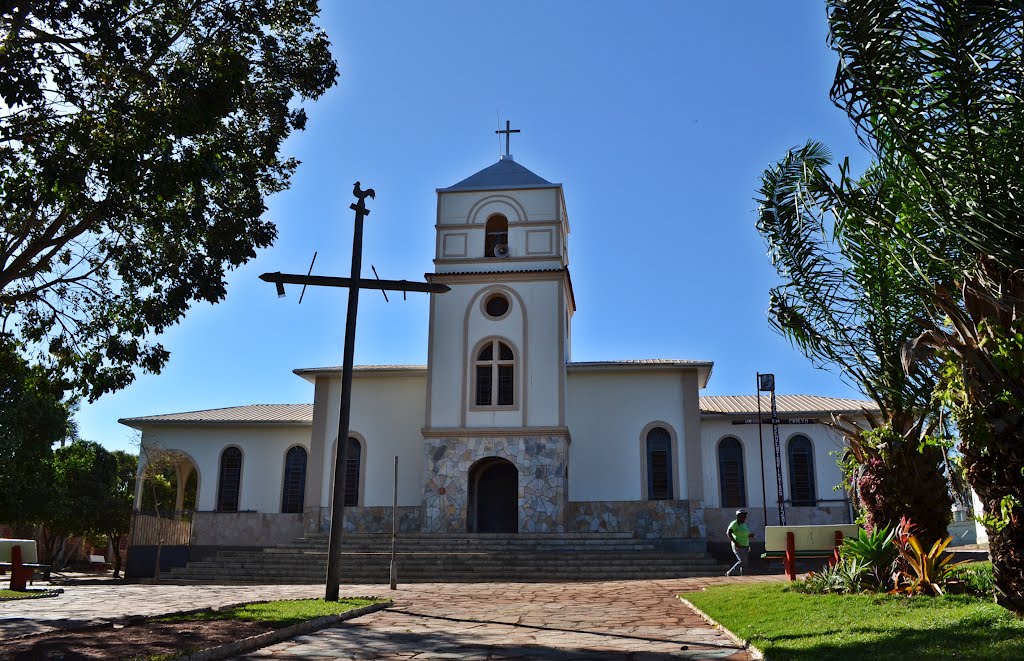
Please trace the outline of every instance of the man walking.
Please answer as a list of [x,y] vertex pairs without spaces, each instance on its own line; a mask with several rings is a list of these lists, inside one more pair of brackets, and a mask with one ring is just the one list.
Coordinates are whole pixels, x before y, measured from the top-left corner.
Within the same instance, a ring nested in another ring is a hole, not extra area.
[[732,521],[728,527],[727,532],[731,542],[732,549],[737,561],[726,574],[726,576],[743,575],[744,568],[749,562],[749,543],[754,537],[746,523],[747,517],[747,511],[740,509],[735,512],[736,519]]

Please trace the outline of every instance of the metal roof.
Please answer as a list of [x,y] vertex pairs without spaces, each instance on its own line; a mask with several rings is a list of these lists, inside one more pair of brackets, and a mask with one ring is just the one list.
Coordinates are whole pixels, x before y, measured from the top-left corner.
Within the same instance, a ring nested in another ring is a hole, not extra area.
[[248,423],[290,425],[311,425],[313,414],[313,403],[304,404],[259,404],[177,413],[118,419],[119,423],[136,428],[157,424],[225,424]]
[[[311,425],[313,416],[313,403],[300,404],[261,404],[119,419],[120,423],[135,428],[166,424],[224,424]],[[777,395],[777,411],[786,414],[860,413],[864,408],[873,411],[878,409],[871,401],[804,395]],[[705,414],[757,414],[756,395],[700,397],[700,411]],[[707,367],[710,363],[698,361],[651,359],[645,360],[569,363],[569,369],[582,369],[628,367],[639,368],[655,366],[672,367]],[[424,369],[420,366],[383,366],[380,371],[408,369]],[[762,413],[767,412],[770,405],[767,397],[762,397]]]
[[467,178],[447,188],[436,189],[439,192],[533,188],[557,188],[561,185],[549,182],[516,162],[510,157],[503,157],[498,162],[481,170]]
[[569,369],[580,369],[610,367],[625,366],[655,366],[678,367],[709,367],[714,364],[710,361],[667,359],[638,359],[634,360],[600,361],[570,362],[566,364]]
[[[794,414],[859,413],[866,409],[870,411],[877,411],[878,407],[873,401],[806,395],[776,395],[776,405],[778,413]],[[757,395],[739,395],[737,396],[701,396],[699,405],[702,413],[711,414],[756,414],[758,410]],[[770,397],[766,395],[761,397],[761,413],[770,411]]]

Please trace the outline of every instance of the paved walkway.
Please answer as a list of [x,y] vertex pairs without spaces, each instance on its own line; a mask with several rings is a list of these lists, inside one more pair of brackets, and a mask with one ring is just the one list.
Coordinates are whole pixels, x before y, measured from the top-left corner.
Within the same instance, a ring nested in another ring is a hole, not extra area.
[[[750,659],[749,655],[675,599],[676,594],[722,583],[781,580],[774,577],[688,579],[586,583],[518,584],[411,584],[392,591],[381,585],[343,587],[342,596],[377,595],[394,599],[394,608],[362,617],[337,628],[326,629],[255,652],[246,659],[263,659],[268,657],[338,659],[593,659]],[[59,598],[0,602],[0,639],[63,627],[90,624],[137,615],[149,615],[256,600],[322,596],[322,586],[254,586],[70,585]]]

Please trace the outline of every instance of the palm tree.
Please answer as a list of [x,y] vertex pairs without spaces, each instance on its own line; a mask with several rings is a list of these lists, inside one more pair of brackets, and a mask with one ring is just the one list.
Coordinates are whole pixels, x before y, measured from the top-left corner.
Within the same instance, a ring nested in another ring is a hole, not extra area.
[[891,262],[884,246],[888,239],[886,226],[875,221],[875,216],[900,214],[900,192],[882,169],[874,167],[857,182],[850,181],[845,163],[837,185],[827,172],[832,157],[822,144],[812,142],[789,153],[762,175],[758,229],[768,245],[769,253],[783,283],[771,290],[769,317],[773,326],[820,366],[837,369],[845,379],[861,389],[878,407],[878,412],[863,410],[865,424],[850,416],[836,416],[830,425],[841,434],[848,446],[843,463],[853,497],[870,527],[895,526],[904,515],[912,519],[929,545],[947,534],[952,503],[945,474],[947,452],[935,433],[940,420],[931,396],[936,384],[932,372],[903,370],[901,347],[921,331],[917,320],[924,311],[920,297],[915,296],[915,279],[901,267]]
[[[840,57],[831,98],[848,114],[863,145],[871,151],[880,170],[899,192],[901,213],[869,215],[883,233],[885,261],[917,279],[923,309],[921,334],[905,347],[905,368],[939,373],[939,392],[955,416],[967,479],[985,507],[998,604],[1024,615],[1024,223],[1024,161],[1020,158],[1024,112],[1021,82],[1024,71],[1024,0],[827,0],[831,45]],[[835,190],[847,193],[845,172]]]

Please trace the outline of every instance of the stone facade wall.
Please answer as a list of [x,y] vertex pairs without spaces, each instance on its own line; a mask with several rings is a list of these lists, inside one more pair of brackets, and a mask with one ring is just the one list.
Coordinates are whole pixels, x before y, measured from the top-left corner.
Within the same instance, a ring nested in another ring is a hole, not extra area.
[[636,538],[680,538],[703,537],[700,531],[703,527],[703,514],[701,508],[693,508],[688,500],[659,500],[655,501],[600,501],[570,502],[568,506],[567,529],[571,532],[631,532]]
[[[345,512],[345,531],[351,533],[392,533],[392,506],[369,506],[367,507],[346,507]],[[399,533],[420,533],[423,517],[423,508],[419,506],[398,506],[397,511],[397,525]]]
[[[392,529],[392,506],[358,506],[360,507],[345,507],[345,533],[383,533],[390,534]],[[329,533],[331,524],[331,510],[326,507],[306,507],[303,519],[305,533]],[[422,530],[423,508],[419,506],[398,506],[398,528],[400,533],[416,533]]]
[[515,465],[519,473],[518,484],[519,533],[540,533],[563,532],[565,528],[566,500],[566,473],[568,441],[563,435],[538,436],[432,438],[425,441],[425,471],[423,505],[423,531],[434,533],[466,533],[469,492],[469,472],[474,463],[489,456],[508,460]]

